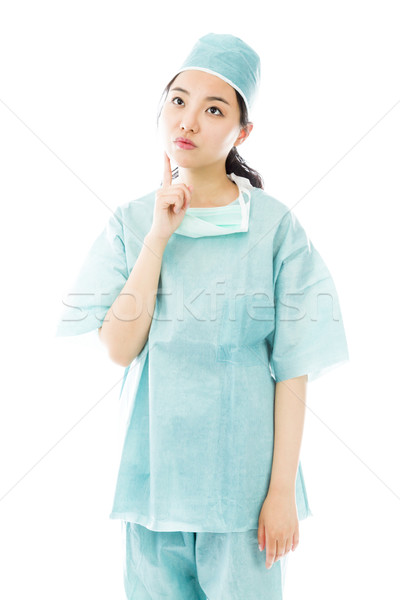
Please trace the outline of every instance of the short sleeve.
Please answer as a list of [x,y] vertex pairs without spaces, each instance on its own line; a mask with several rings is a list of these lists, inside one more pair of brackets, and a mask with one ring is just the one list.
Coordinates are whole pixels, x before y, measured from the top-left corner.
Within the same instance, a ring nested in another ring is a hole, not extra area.
[[128,273],[122,222],[120,208],[117,208],[109,220],[104,229],[93,243],[72,287],[63,300],[64,308],[59,320],[55,336],[69,336],[82,334],[101,327],[107,312],[123,288],[128,278]]
[[275,327],[267,339],[269,350],[271,374],[277,382],[307,374],[309,382],[314,380],[331,369],[349,360],[347,343],[337,291],[329,270],[295,215],[290,210],[282,219],[275,237],[274,268],[274,285]]

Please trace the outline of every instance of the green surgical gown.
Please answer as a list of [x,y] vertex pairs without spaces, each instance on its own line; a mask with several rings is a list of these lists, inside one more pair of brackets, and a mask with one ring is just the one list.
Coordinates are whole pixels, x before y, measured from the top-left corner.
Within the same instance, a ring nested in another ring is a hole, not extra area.
[[[248,232],[194,238],[173,233],[164,251],[154,314],[147,342],[139,354],[125,370],[119,399],[128,406],[121,457],[110,518],[133,521],[155,531],[239,532],[257,528],[260,510],[268,492],[274,446],[274,395],[276,382],[307,374],[309,382],[348,359],[348,349],[337,293],[330,272],[297,218],[287,206],[243,178],[235,178],[240,190],[244,186],[251,191]],[[66,299],[56,335],[78,335],[100,328],[108,310],[127,281],[152,223],[155,195],[154,191],[118,207],[94,242]],[[299,521],[311,515],[300,460],[296,477],[295,494]]]

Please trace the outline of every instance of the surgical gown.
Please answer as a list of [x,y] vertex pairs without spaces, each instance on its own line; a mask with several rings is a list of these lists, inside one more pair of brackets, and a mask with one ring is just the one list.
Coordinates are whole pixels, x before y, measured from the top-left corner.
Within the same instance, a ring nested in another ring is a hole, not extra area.
[[[271,472],[274,441],[274,395],[276,382],[307,374],[309,382],[349,359],[342,316],[336,289],[329,270],[295,215],[285,204],[250,184],[248,179],[230,174],[242,194],[243,188],[250,190],[249,230],[245,232],[195,238],[174,233],[168,241],[163,255],[155,308],[147,342],[139,354],[125,370],[120,395],[127,408],[121,457],[110,518],[135,522],[155,531],[238,532],[257,529],[260,510],[267,495]],[[141,250],[144,238],[151,228],[156,190],[144,196],[118,206],[93,244],[67,297],[65,310],[61,314],[56,335],[77,335],[99,328],[109,309],[127,281]],[[296,503],[299,521],[311,515],[302,468],[299,460],[295,487]]]

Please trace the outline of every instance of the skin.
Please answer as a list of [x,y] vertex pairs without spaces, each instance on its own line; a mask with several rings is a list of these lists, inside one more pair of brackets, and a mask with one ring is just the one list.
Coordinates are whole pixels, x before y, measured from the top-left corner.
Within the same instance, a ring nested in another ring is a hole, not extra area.
[[[234,88],[217,76],[197,70],[188,70],[178,74],[167,96],[160,115],[160,131],[163,145],[167,154],[179,167],[179,177],[173,180],[175,185],[182,183],[192,188],[191,207],[204,207],[221,206],[233,201],[238,196],[238,187],[227,176],[225,169],[226,158],[232,147],[241,145],[250,134],[253,127],[252,122],[245,128],[240,128],[240,111]],[[178,137],[186,137],[196,144],[196,148],[191,150],[181,149],[173,141]],[[208,96],[224,98],[228,104],[219,100],[206,100]],[[173,88],[181,88],[187,92],[177,91]]]
[[299,543],[299,523],[295,499],[295,484],[305,417],[306,398],[308,374],[276,383],[275,392],[274,421],[274,449],[271,476],[267,495],[259,515],[258,534],[258,540],[261,550],[266,550],[266,568],[271,568],[273,564],[283,556],[296,549]]

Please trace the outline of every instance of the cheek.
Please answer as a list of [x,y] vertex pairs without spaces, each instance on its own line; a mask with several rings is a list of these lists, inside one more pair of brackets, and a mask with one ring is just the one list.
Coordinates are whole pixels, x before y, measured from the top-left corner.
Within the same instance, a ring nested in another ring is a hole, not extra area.
[[166,110],[161,112],[159,122],[159,128],[161,136],[165,139],[169,139],[172,131],[176,129],[176,127],[172,121],[170,111]]
[[164,127],[168,127],[171,123],[173,119],[173,112],[171,111],[171,107],[168,105],[164,105],[160,114],[160,124],[163,123]]
[[227,148],[231,148],[232,145],[235,138],[231,128],[224,127],[226,128],[222,128],[214,138],[215,140],[215,145],[222,149],[223,152]]

